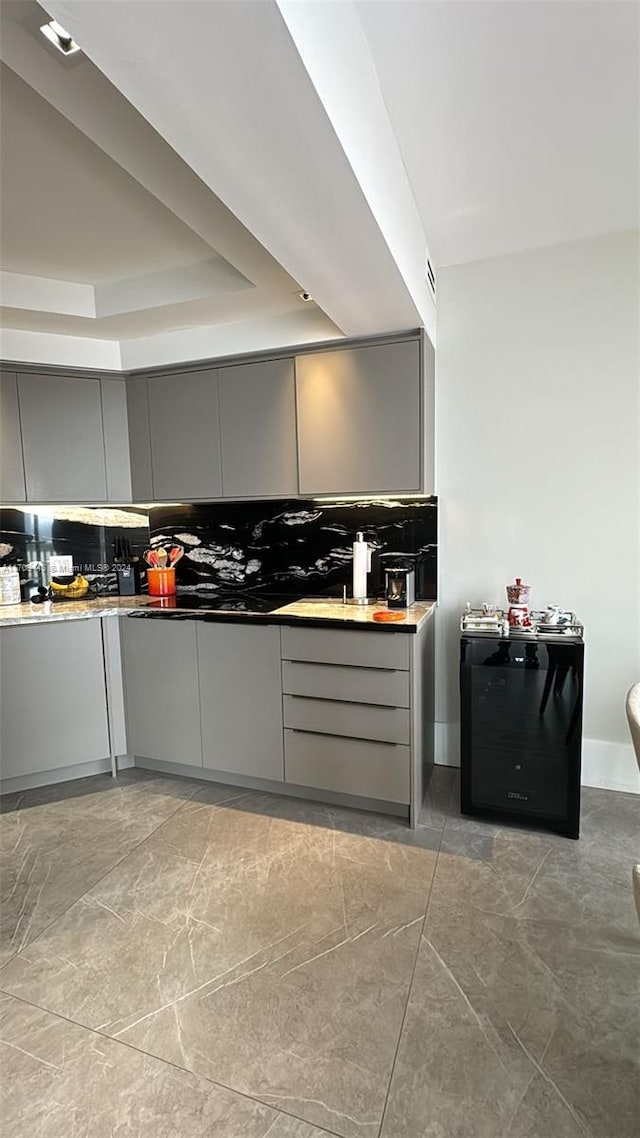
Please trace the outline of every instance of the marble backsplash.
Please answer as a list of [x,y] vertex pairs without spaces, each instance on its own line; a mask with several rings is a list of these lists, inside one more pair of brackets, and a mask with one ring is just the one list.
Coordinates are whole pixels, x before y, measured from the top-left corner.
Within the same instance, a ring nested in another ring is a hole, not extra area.
[[74,571],[84,573],[98,593],[116,593],[115,545],[126,541],[133,556],[141,556],[147,546],[159,547],[177,541],[186,551],[175,572],[180,590],[259,591],[297,595],[342,595],[343,586],[351,587],[352,542],[360,529],[375,548],[370,579],[371,595],[382,595],[385,580],[378,555],[384,552],[417,554],[416,597],[435,600],[437,585],[437,502],[436,498],[372,499],[345,501],[293,500],[226,502],[191,505],[96,507],[83,506],[15,507],[0,509],[0,565],[21,564],[30,567],[29,577],[49,582],[48,562],[52,555],[71,555]]
[[371,595],[382,595],[385,579],[380,562],[380,553],[417,553],[416,597],[423,599],[437,598],[437,498],[396,499],[376,498],[347,501],[301,500],[243,501],[188,505],[161,505],[149,508],[151,543],[155,548],[178,542],[186,552],[175,568],[178,588],[191,590],[260,591],[301,595],[341,595],[344,584],[350,588],[352,571],[352,544],[359,529],[375,547],[370,580]]
[[0,513],[0,565],[26,565],[31,580],[47,584],[49,580],[49,557],[66,555],[72,558],[74,572],[82,573],[98,593],[117,593],[117,587],[114,560],[116,543],[127,542],[132,556],[141,556],[149,541],[148,518],[146,507],[97,507],[61,505],[46,507],[1,508]]

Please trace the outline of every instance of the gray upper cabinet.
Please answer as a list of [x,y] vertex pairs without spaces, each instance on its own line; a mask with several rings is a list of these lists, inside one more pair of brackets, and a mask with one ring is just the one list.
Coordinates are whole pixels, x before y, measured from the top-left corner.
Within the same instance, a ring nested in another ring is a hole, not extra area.
[[222,496],[222,478],[217,375],[216,368],[199,371],[148,378],[148,390],[153,496],[156,500],[215,498]]
[[418,339],[304,354],[296,358],[297,409],[300,493],[304,495],[382,492],[416,492],[423,489],[424,454],[423,405],[420,345]]
[[16,377],[15,373],[1,373],[0,378],[0,502],[25,502],[26,495]]
[[94,502],[107,500],[107,489],[100,380],[96,379],[76,378],[56,375],[19,374],[18,386],[27,500],[38,502]]
[[280,630],[274,626],[251,626],[199,623],[197,627],[203,758],[205,768],[279,781],[284,779],[282,704],[280,672]]
[[287,359],[224,367],[218,371],[224,496],[231,497],[258,497],[295,495],[298,491],[294,360]]
[[101,389],[107,488],[107,497],[109,501],[123,503],[132,501],[132,492],[128,437],[127,400],[125,383],[122,379],[111,378],[101,380]]
[[153,491],[148,394],[148,382],[146,378],[127,379],[126,390],[131,484],[133,502],[149,502],[153,500]]

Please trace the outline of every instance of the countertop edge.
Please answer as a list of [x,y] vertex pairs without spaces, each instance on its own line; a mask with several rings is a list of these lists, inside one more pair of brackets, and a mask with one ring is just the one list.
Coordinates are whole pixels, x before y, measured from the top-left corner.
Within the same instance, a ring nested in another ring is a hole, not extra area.
[[0,611],[0,628],[13,627],[108,617],[132,617],[142,619],[192,620],[208,623],[259,625],[275,625],[289,627],[335,628],[352,631],[371,631],[394,634],[415,635],[421,631],[435,611],[437,601],[419,602],[429,608],[409,622],[378,622],[371,620],[358,620],[338,615],[319,615],[286,613],[277,611],[263,614],[254,614],[223,612],[194,612],[190,610],[157,610],[148,607],[148,597],[131,598],[111,599],[102,603],[93,601],[82,607],[81,602],[70,602],[79,606],[72,610],[50,609],[46,612],[29,610],[4,614]]

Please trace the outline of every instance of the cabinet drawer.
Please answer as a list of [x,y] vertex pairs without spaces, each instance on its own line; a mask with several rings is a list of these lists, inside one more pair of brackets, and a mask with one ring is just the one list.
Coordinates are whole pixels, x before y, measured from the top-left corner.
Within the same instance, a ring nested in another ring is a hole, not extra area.
[[288,783],[408,805],[410,798],[410,771],[409,750],[406,746],[336,737],[285,729],[285,778]]
[[410,665],[409,646],[410,635],[406,634],[328,629],[286,628],[282,628],[282,658],[288,660],[295,660],[397,670],[408,670]]
[[342,702],[284,695],[284,725],[289,728],[326,734],[406,744],[410,743],[410,722],[409,711],[401,708],[373,706],[367,704]]
[[380,669],[284,660],[282,664],[283,693],[316,698],[399,707],[409,707],[409,673],[405,671]]

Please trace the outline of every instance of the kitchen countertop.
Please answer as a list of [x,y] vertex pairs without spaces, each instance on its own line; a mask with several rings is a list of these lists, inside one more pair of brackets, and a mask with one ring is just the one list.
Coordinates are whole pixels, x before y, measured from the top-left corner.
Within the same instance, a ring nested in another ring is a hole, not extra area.
[[389,632],[415,633],[424,625],[435,608],[435,601],[418,601],[406,611],[404,621],[381,623],[373,620],[373,613],[385,608],[384,601],[365,606],[344,605],[340,600],[333,601],[326,598],[302,598],[266,614],[181,609],[177,595],[175,606],[166,609],[150,607],[152,599],[145,595],[130,597],[113,596],[44,603],[40,606],[27,603],[0,607],[0,628],[13,626],[106,616],[132,616],[159,619],[195,619],[209,622],[254,624],[275,623],[288,626],[336,627]]
[[435,608],[435,601],[418,601],[405,612],[404,620],[395,622],[377,622],[373,620],[373,613],[386,609],[385,601],[363,606],[351,605],[325,598],[305,598],[288,604],[277,610],[278,622],[296,623],[301,622],[325,625],[326,623],[358,628],[366,627],[378,630],[415,633],[424,624]]

